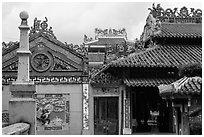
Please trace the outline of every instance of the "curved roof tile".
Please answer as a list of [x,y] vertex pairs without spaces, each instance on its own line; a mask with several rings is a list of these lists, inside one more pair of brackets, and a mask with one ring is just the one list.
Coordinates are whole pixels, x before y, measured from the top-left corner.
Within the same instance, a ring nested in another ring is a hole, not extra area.
[[201,38],[202,36],[202,24],[200,23],[161,23],[161,32],[156,34],[156,35],[152,36],[155,37],[167,37],[188,38]]
[[183,65],[191,63],[200,63],[203,61],[201,60],[202,54],[202,49],[201,45],[163,45],[161,46],[157,45],[156,47],[149,49],[147,49],[147,50],[133,55],[119,60],[113,61],[110,65],[110,66],[115,67],[130,67],[128,66],[137,67],[178,67],[181,65]]

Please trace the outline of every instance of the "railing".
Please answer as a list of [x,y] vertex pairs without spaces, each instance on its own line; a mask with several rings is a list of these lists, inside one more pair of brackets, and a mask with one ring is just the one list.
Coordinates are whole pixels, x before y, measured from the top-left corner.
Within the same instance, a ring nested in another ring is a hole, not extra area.
[[30,128],[30,125],[26,123],[16,123],[11,125],[10,125],[3,128],[2,129],[2,134],[5,135],[28,135],[28,132]]

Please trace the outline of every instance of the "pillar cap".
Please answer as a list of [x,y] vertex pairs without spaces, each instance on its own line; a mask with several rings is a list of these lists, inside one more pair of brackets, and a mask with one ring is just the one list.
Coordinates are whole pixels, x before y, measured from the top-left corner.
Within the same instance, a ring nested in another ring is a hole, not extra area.
[[19,17],[23,20],[27,20],[29,16],[29,15],[26,11],[22,11],[19,16],[21,16]]

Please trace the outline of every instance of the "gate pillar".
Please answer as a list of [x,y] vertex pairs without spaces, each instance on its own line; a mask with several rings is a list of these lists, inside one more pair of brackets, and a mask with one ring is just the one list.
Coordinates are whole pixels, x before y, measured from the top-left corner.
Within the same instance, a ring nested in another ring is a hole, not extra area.
[[21,23],[20,27],[19,25],[20,33],[20,41],[19,48],[17,52],[18,58],[18,70],[17,81],[12,83],[10,87],[10,89],[12,97],[10,101],[9,102],[9,123],[12,124],[20,122],[22,122],[30,124],[30,129],[28,133],[28,134],[35,135],[35,123],[36,115],[35,117],[36,105],[35,101],[33,98],[34,93],[36,92],[36,88],[33,81],[30,81],[29,68],[29,57],[31,53],[29,49],[29,37],[28,35],[29,27],[27,23],[27,20],[29,16],[27,12],[25,11],[24,11],[20,13]]

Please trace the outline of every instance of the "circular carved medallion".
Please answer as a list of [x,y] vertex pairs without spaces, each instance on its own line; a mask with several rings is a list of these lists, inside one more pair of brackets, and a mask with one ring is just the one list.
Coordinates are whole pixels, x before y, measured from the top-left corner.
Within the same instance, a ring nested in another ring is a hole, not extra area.
[[33,63],[31,63],[33,68],[37,71],[42,72],[48,70],[51,64],[51,60],[50,56],[49,56],[44,53],[39,53],[37,54],[36,54],[33,56],[31,62]]

